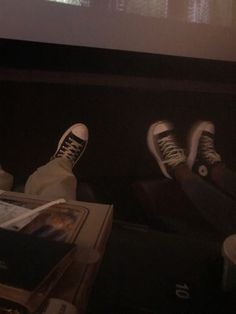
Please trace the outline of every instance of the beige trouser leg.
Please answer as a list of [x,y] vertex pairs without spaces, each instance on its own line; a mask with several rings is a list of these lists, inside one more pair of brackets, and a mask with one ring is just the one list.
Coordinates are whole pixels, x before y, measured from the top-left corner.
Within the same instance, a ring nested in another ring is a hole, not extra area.
[[77,181],[72,171],[72,165],[70,161],[65,158],[55,158],[49,162],[45,165],[37,169],[28,179],[25,186],[25,193],[30,194],[41,195],[51,199],[60,198],[64,198],[70,200],[76,199],[76,193]]
[[2,169],[0,169],[0,188],[1,190],[5,190],[6,191],[11,190],[11,189],[13,185],[13,176]]

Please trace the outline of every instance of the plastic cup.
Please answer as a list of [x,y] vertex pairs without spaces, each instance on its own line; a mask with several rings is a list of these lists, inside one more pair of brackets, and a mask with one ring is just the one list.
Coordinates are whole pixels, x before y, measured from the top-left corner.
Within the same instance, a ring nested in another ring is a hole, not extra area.
[[236,289],[236,234],[235,234],[226,238],[223,243],[222,249],[222,253],[224,260],[223,275],[222,282],[222,286],[224,291],[231,291]]

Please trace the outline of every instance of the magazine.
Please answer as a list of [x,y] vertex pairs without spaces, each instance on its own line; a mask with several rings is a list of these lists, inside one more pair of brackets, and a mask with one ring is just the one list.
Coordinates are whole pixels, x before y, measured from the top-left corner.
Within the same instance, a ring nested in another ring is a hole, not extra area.
[[65,200],[61,199],[41,204],[40,205],[27,203],[6,199],[3,200],[0,200],[0,228],[16,231],[18,231],[29,234],[42,237],[51,240],[67,242],[73,242],[73,240],[77,234],[79,229],[82,225],[89,211],[84,207],[67,205]]
[[68,204],[62,199],[56,200],[49,202],[32,199],[25,197],[8,198],[1,195],[0,206],[0,239],[3,244],[0,253],[0,314],[5,305],[1,306],[1,302],[10,302],[11,306],[16,303],[16,312],[11,313],[25,313],[21,310],[18,311],[18,305],[27,311],[26,313],[33,313],[45,299],[73,260],[76,252],[76,245],[73,243],[85,221],[89,211],[86,207]]

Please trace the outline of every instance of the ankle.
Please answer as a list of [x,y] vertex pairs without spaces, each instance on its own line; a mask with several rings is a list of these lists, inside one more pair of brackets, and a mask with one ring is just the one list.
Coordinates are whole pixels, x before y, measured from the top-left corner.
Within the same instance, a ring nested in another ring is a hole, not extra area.
[[173,169],[174,177],[177,180],[175,181],[181,182],[186,181],[191,179],[193,175],[187,164],[188,163],[183,162],[178,165]]

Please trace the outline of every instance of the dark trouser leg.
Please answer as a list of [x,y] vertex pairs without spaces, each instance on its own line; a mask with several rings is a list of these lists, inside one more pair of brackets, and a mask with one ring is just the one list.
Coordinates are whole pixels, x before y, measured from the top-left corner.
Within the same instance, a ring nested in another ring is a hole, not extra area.
[[180,181],[182,188],[186,194],[192,202],[196,208],[206,220],[214,226],[217,230],[221,232],[226,236],[230,234],[236,233],[236,201],[219,190],[215,188],[206,182],[196,175],[193,174],[185,180]]
[[211,177],[214,183],[224,191],[230,195],[236,200],[236,173],[228,169],[222,164],[219,164],[214,166],[211,173]]

